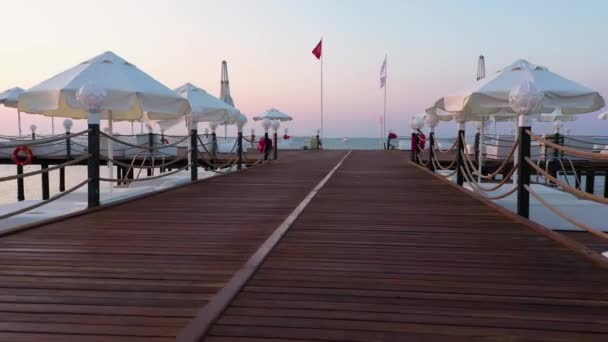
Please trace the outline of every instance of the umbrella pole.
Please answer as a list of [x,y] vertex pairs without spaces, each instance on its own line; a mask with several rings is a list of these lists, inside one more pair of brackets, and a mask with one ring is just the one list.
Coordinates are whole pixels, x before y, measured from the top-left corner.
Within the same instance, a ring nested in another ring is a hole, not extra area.
[[136,135],[134,133],[134,123],[132,120],[131,125],[131,134],[132,136]]
[[21,117],[21,113],[19,109],[17,109],[18,115],[18,134],[20,138],[22,135]]
[[[112,139],[107,139],[108,159],[109,159],[107,165],[108,166],[109,178],[112,179],[114,178],[114,173],[113,164],[112,160],[114,156],[113,153],[113,143]],[[109,117],[108,115],[109,125],[109,133],[110,137],[113,137],[113,126],[112,113],[113,112],[109,111]],[[113,186],[112,182],[108,182],[109,186],[109,191],[111,195],[113,192]]]
[[50,135],[54,136],[55,132],[55,130],[54,117],[51,117],[51,124],[52,128],[51,126],[52,132],[51,132],[52,134]]
[[[519,124],[518,119],[514,120],[516,128],[513,143],[514,145],[515,143],[519,137]],[[513,157],[513,165],[515,166],[516,162],[519,158],[520,151],[521,147],[517,147],[515,151]],[[517,185],[518,181],[519,171],[515,171],[512,176],[512,181],[513,185]]]

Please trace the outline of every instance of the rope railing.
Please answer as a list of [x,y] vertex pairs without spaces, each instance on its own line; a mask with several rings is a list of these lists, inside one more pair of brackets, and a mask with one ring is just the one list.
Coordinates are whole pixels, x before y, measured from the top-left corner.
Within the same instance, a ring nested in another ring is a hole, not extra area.
[[153,166],[139,165],[139,166],[126,163],[113,159],[104,156],[100,156],[100,159],[108,162],[112,162],[114,165],[131,168],[136,169],[148,169],[165,168],[169,166],[179,162],[187,159],[187,157],[178,157],[168,162],[166,162],[162,164],[156,164]]
[[535,164],[531,159],[526,157],[525,160],[530,166],[544,177],[548,179],[554,183],[560,186],[565,190],[570,193],[580,198],[582,198],[603,204],[608,204],[608,198],[601,197],[596,195],[587,193],[560,181],[549,173],[544,170]]
[[497,141],[504,142],[513,143],[516,139],[515,140],[501,139],[488,135],[484,135],[484,139],[494,140]]
[[434,166],[435,164],[436,169],[445,170],[451,170],[457,162],[458,156],[456,153],[451,163],[447,166],[445,166],[441,165],[441,161],[438,159],[436,154],[433,154]]
[[48,199],[35,204],[31,206],[26,207],[7,214],[0,215],[0,221],[10,217],[21,214],[45,205],[52,202],[57,200],[77,190],[92,180],[87,179],[75,186],[63,192],[57,194],[53,196]]
[[191,136],[187,135],[181,139],[171,144],[163,144],[151,146],[147,144],[138,145],[127,142],[102,132],[100,132],[100,135],[107,138],[108,139],[121,144],[124,145],[135,148],[150,150],[157,150],[169,147],[174,147],[186,140]]
[[[493,179],[496,175],[500,174],[505,167],[510,163],[520,143],[520,139],[518,138],[513,145],[507,157],[495,171],[488,175],[477,175],[484,179]],[[465,153],[464,155],[468,160],[468,155],[467,157]]]
[[69,138],[71,139],[85,134],[89,132],[89,129],[76,133],[65,134],[46,139],[29,140],[21,143],[0,143],[0,148],[13,148],[27,146],[29,147],[34,146],[45,145],[49,143],[53,143],[53,142],[65,140]]
[[461,166],[461,170],[463,173],[464,177],[466,180],[471,186],[473,190],[473,191],[487,199],[492,200],[496,200],[505,198],[517,191],[517,187],[513,186],[510,190],[502,194],[495,196],[489,196],[485,193],[490,191],[488,191],[483,190],[472,178],[472,175],[468,174],[465,168]]
[[535,134],[528,130],[526,130],[526,134],[530,135],[533,140],[541,142],[541,143],[560,151],[570,155],[582,157],[590,159],[604,159],[608,160],[608,154],[604,154],[588,152],[581,151],[571,148],[565,147],[547,140]]
[[[487,188],[476,182],[472,185],[486,192],[490,192],[498,190],[500,188],[510,180],[516,170],[517,170],[518,164],[514,164],[513,168],[505,175],[504,175],[503,179],[494,186],[490,188]],[[463,164],[466,171],[470,179],[474,179],[475,172],[473,167],[471,170],[471,165],[468,164],[468,162],[463,163]]]
[[524,184],[524,187],[532,197],[538,201],[544,206],[559,217],[597,237],[608,240],[608,234],[596,229],[573,218],[567,215],[554,206],[549,203],[544,199],[529,186]]
[[2,177],[0,178],[0,182],[1,182],[24,178],[50,172],[64,167],[73,165],[81,162],[90,158],[90,154],[87,154],[74,159],[64,163],[54,166],[36,171],[29,172],[10,176]]
[[[577,142],[578,142],[591,145],[602,144],[601,142],[591,142],[583,140],[572,138],[568,136],[562,135],[559,137]],[[604,138],[607,139],[608,139],[608,137]]]
[[108,178],[104,178],[100,177],[99,180],[102,181],[106,182],[125,183],[138,182],[142,181],[153,180],[172,175],[179,172],[184,170],[194,164],[190,163],[178,169],[168,172],[162,173],[156,176],[150,176],[142,178],[138,178],[130,179],[126,178],[122,179]]
[[454,143],[449,149],[445,150],[441,150],[438,145],[437,140],[435,140],[434,143],[434,151],[437,152],[444,154],[455,150],[458,143],[458,141],[455,141]]

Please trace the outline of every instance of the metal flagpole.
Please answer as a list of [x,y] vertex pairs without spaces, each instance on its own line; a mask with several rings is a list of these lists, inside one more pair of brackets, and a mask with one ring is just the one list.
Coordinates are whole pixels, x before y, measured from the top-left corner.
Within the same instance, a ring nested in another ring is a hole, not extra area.
[[[383,117],[382,134],[382,138],[386,137],[386,108],[387,88],[387,76],[386,78],[387,72],[387,62],[385,65],[385,69],[384,76],[385,74],[384,87],[384,108]],[[385,54],[385,61],[387,61],[387,57]],[[388,145],[387,148],[388,150]]]
[[[321,141],[324,141],[324,128],[323,107],[323,58],[324,54],[322,50],[321,52],[320,65],[320,77],[321,75],[320,84],[320,93],[321,91],[320,98],[321,119]],[[323,38],[321,36],[321,43]]]

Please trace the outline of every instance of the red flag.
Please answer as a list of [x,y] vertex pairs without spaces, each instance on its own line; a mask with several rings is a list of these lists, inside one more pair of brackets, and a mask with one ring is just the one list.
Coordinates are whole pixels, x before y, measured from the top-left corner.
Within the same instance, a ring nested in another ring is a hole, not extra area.
[[322,40],[320,40],[318,44],[316,46],[312,51],[312,54],[318,59],[320,59],[322,55]]

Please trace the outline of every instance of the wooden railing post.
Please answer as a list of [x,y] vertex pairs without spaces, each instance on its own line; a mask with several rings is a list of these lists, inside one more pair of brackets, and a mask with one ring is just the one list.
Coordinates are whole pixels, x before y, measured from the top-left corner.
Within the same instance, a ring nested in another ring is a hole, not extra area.
[[531,136],[526,132],[532,130],[524,115],[519,115],[520,124],[519,125],[519,133],[520,143],[517,164],[518,164],[517,191],[517,213],[524,218],[529,218],[530,193],[524,188],[530,185],[530,167],[525,159],[530,157],[531,143]]
[[[191,165],[190,169],[191,173],[191,181],[193,182],[198,179],[198,140],[197,142],[198,134],[197,129],[191,129],[190,146],[191,147],[190,154]],[[196,126],[191,126],[194,127]]]
[[465,153],[464,148],[465,150],[464,143],[465,127],[464,123],[460,123],[459,126],[457,145],[458,145],[457,166],[456,164],[457,169],[456,172],[457,176],[456,179],[457,185],[462,186],[464,183],[464,176],[463,171],[464,163],[463,154]]

